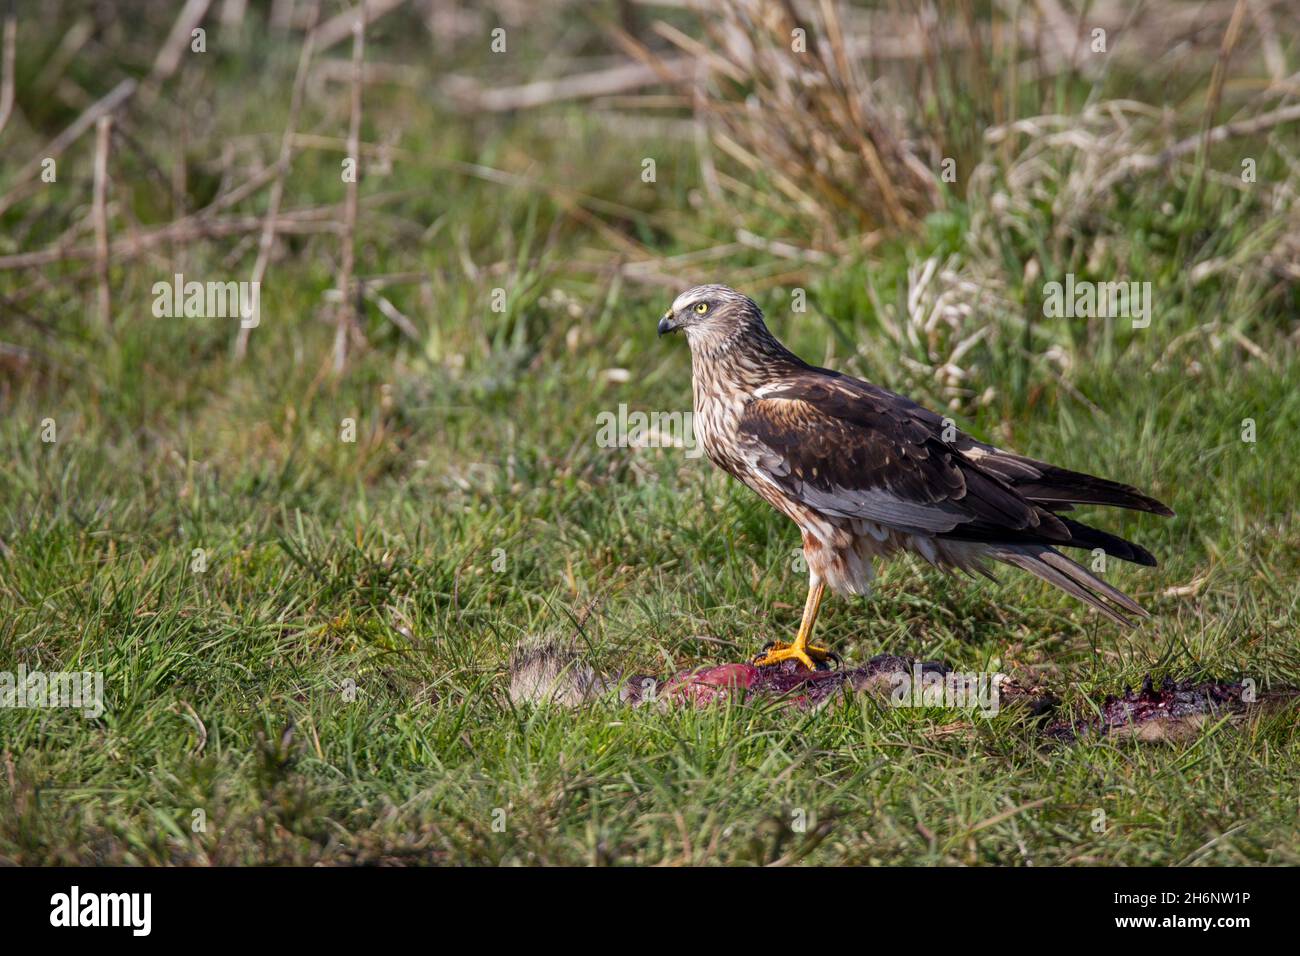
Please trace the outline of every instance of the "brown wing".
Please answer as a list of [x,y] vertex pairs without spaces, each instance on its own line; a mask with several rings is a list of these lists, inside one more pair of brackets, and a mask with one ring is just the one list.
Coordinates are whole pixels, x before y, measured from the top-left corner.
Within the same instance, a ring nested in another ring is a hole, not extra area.
[[1070,532],[1051,512],[1034,504],[1001,479],[985,471],[955,447],[941,440],[942,429],[914,413],[920,406],[882,389],[852,387],[865,384],[815,371],[793,377],[747,405],[739,425],[743,451],[757,470],[791,496],[822,512],[845,517],[858,517],[903,530],[1005,540],[1027,535],[1042,541],[1069,542]]
[[[1002,480],[1027,500],[1055,512],[1070,511],[1074,505],[1096,505],[1118,507],[1169,516],[1175,514],[1166,505],[1128,485],[1064,468],[1013,453],[979,441],[958,430],[954,430],[952,446],[978,465],[981,470]],[[944,418],[904,397],[877,386],[829,370],[818,370],[841,388],[871,401],[892,403],[916,422],[939,434],[944,432]]]

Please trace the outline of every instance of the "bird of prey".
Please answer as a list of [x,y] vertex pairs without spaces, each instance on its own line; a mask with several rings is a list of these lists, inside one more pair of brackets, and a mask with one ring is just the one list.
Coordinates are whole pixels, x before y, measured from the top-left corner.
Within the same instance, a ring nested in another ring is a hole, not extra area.
[[810,580],[802,621],[793,643],[771,642],[754,662],[766,666],[793,659],[811,670],[834,655],[809,641],[826,588],[843,595],[867,594],[873,573],[872,559],[910,550],[938,568],[990,575],[989,562],[1004,562],[1029,572],[1094,607],[1114,622],[1133,627],[1129,616],[1149,617],[1141,605],[1056,549],[1063,547],[1102,551],[1111,556],[1151,567],[1157,562],[1145,548],[1065,516],[1076,505],[1112,506],[1171,516],[1169,507],[1129,486],[1024,457],[971,438],[942,417],[885,388],[803,362],[773,337],[753,300],[723,285],[702,285],[681,293],[658,323],[659,335],[682,330],[692,353],[695,433],[709,459],[795,522],[801,531]]

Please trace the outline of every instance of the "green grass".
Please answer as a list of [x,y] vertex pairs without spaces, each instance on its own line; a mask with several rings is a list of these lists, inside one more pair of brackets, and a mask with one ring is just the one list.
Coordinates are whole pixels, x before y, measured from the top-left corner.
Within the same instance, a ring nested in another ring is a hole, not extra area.
[[[549,111],[571,132],[561,137],[534,115],[496,120],[439,114],[417,91],[367,87],[365,139],[396,132],[404,155],[361,191],[399,197],[361,212],[358,272],[427,271],[430,283],[387,292],[421,332],[411,343],[371,306],[364,319],[370,344],[337,380],[328,371],[332,327],[321,319],[321,292],[331,286],[338,239],[294,237],[271,266],[248,362],[231,360],[234,322],[152,318],[150,284],[172,274],[169,254],[113,266],[114,332],[96,325],[92,285],[58,270],[35,292],[20,273],[0,273],[0,289],[40,323],[6,323],[0,339],[38,352],[6,369],[0,402],[0,668],[103,671],[106,711],[94,721],[65,710],[0,710],[0,860],[24,863],[523,863],[1298,864],[1296,705],[1242,724],[1213,724],[1193,742],[1159,745],[1104,740],[1049,747],[1013,712],[988,721],[845,699],[809,715],[754,702],[697,711],[515,709],[504,694],[509,649],[530,633],[578,634],[600,667],[657,672],[746,657],[795,627],[806,579],[792,567],[797,531],[748,492],[678,449],[600,449],[595,440],[600,411],[688,409],[690,367],[684,343],[653,334],[672,290],[612,279],[594,264],[611,246],[552,189],[502,186],[455,170],[455,161],[511,169],[627,208],[600,212],[614,230],[666,256],[732,239],[734,223],[690,201],[700,182],[690,145],[612,133],[577,107]],[[883,567],[872,599],[827,601],[818,634],[852,662],[884,651],[942,659],[963,670],[1004,670],[1049,685],[1072,710],[1156,676],[1252,678],[1262,687],[1300,686],[1300,538],[1291,485],[1300,454],[1295,287],[1248,268],[1276,217],[1255,195],[1207,180],[1190,204],[1191,177],[1177,169],[1130,183],[1097,220],[1057,243],[1050,208],[1032,208],[992,255],[973,238],[983,206],[956,199],[919,234],[802,273],[811,308],[794,314],[785,287],[753,287],[775,332],[807,359],[854,371],[950,411],[964,429],[1036,457],[1136,484],[1172,505],[1177,518],[1092,513],[1160,556],[1159,569],[1112,568],[1107,575],[1156,615],[1126,634],[1036,581],[1008,571],[997,585],[943,577],[906,558]],[[962,395],[903,362],[925,354],[887,337],[873,302],[901,302],[909,264],[954,252],[1000,276],[1008,312],[985,318],[994,332],[967,355]],[[1029,258],[1043,275],[1151,280],[1158,300],[1151,328],[1042,317]],[[265,76],[218,59],[210,82],[222,91],[211,134],[278,133],[296,48],[280,48]],[[306,151],[294,162],[285,204],[339,201],[336,155]],[[47,211],[20,248],[51,242],[86,183],[70,157],[65,188],[32,199]],[[255,249],[230,265],[231,242],[178,251],[192,276],[246,279]],[[124,157],[117,197],[147,223],[168,217],[143,205],[155,187]],[[337,136],[345,88],[332,86],[332,110],[310,108],[303,128]],[[717,260],[711,276],[725,281],[771,263],[754,250]],[[1273,141],[1258,141],[1261,169],[1286,174]],[[1193,283],[1193,264],[1228,257],[1226,273]],[[659,183],[639,183],[643,155],[659,157]],[[507,311],[490,310],[491,288],[508,289]],[[1241,147],[1210,155],[1229,172]],[[339,440],[344,418],[356,420],[356,443]],[[1244,418],[1256,420],[1257,442],[1240,440]],[[45,418],[56,420],[57,442],[40,440]]]

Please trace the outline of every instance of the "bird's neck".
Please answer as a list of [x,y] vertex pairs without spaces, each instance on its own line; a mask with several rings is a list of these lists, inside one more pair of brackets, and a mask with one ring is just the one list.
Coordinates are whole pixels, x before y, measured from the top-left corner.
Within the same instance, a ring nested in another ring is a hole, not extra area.
[[781,344],[760,320],[754,323],[739,326],[725,334],[692,339],[691,344],[693,377],[698,390],[724,389],[731,392],[752,392],[782,375],[805,365],[801,360]]

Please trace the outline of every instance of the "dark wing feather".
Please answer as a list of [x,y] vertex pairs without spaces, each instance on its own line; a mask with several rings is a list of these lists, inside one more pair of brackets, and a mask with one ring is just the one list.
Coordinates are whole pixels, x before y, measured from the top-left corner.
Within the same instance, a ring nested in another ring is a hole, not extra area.
[[1075,504],[1119,507],[1173,517],[1174,512],[1164,504],[1128,485],[1065,469],[969,440],[973,448],[968,451],[985,470],[1002,476],[1027,498],[1055,511],[1069,510]]
[[[1002,480],[1026,499],[1054,512],[1069,511],[1073,505],[1097,505],[1119,507],[1173,517],[1174,512],[1161,502],[1128,485],[1064,468],[1013,453],[979,441],[956,429],[951,445],[978,464],[981,470]],[[875,385],[829,370],[816,370],[841,386],[874,401],[891,400],[900,411],[905,410],[911,418],[938,433],[942,433],[944,420],[941,416],[906,398]]]
[[739,427],[746,454],[787,494],[818,510],[842,516],[862,517],[905,530],[918,530],[949,538],[992,543],[1049,544],[1101,550],[1120,559],[1153,566],[1155,557],[1135,543],[1056,514],[1079,504],[1104,504],[1169,515],[1169,508],[1130,487],[1009,453],[953,429],[945,442],[945,419],[900,395],[838,373],[811,368],[746,405]]
[[844,379],[811,372],[793,378],[746,405],[739,426],[744,451],[785,493],[820,511],[847,517],[861,517],[904,530],[998,536],[999,541],[1027,533],[1033,540],[1066,543],[1071,535],[1060,520],[941,440],[940,431],[914,413],[914,403],[879,388],[855,388]]

